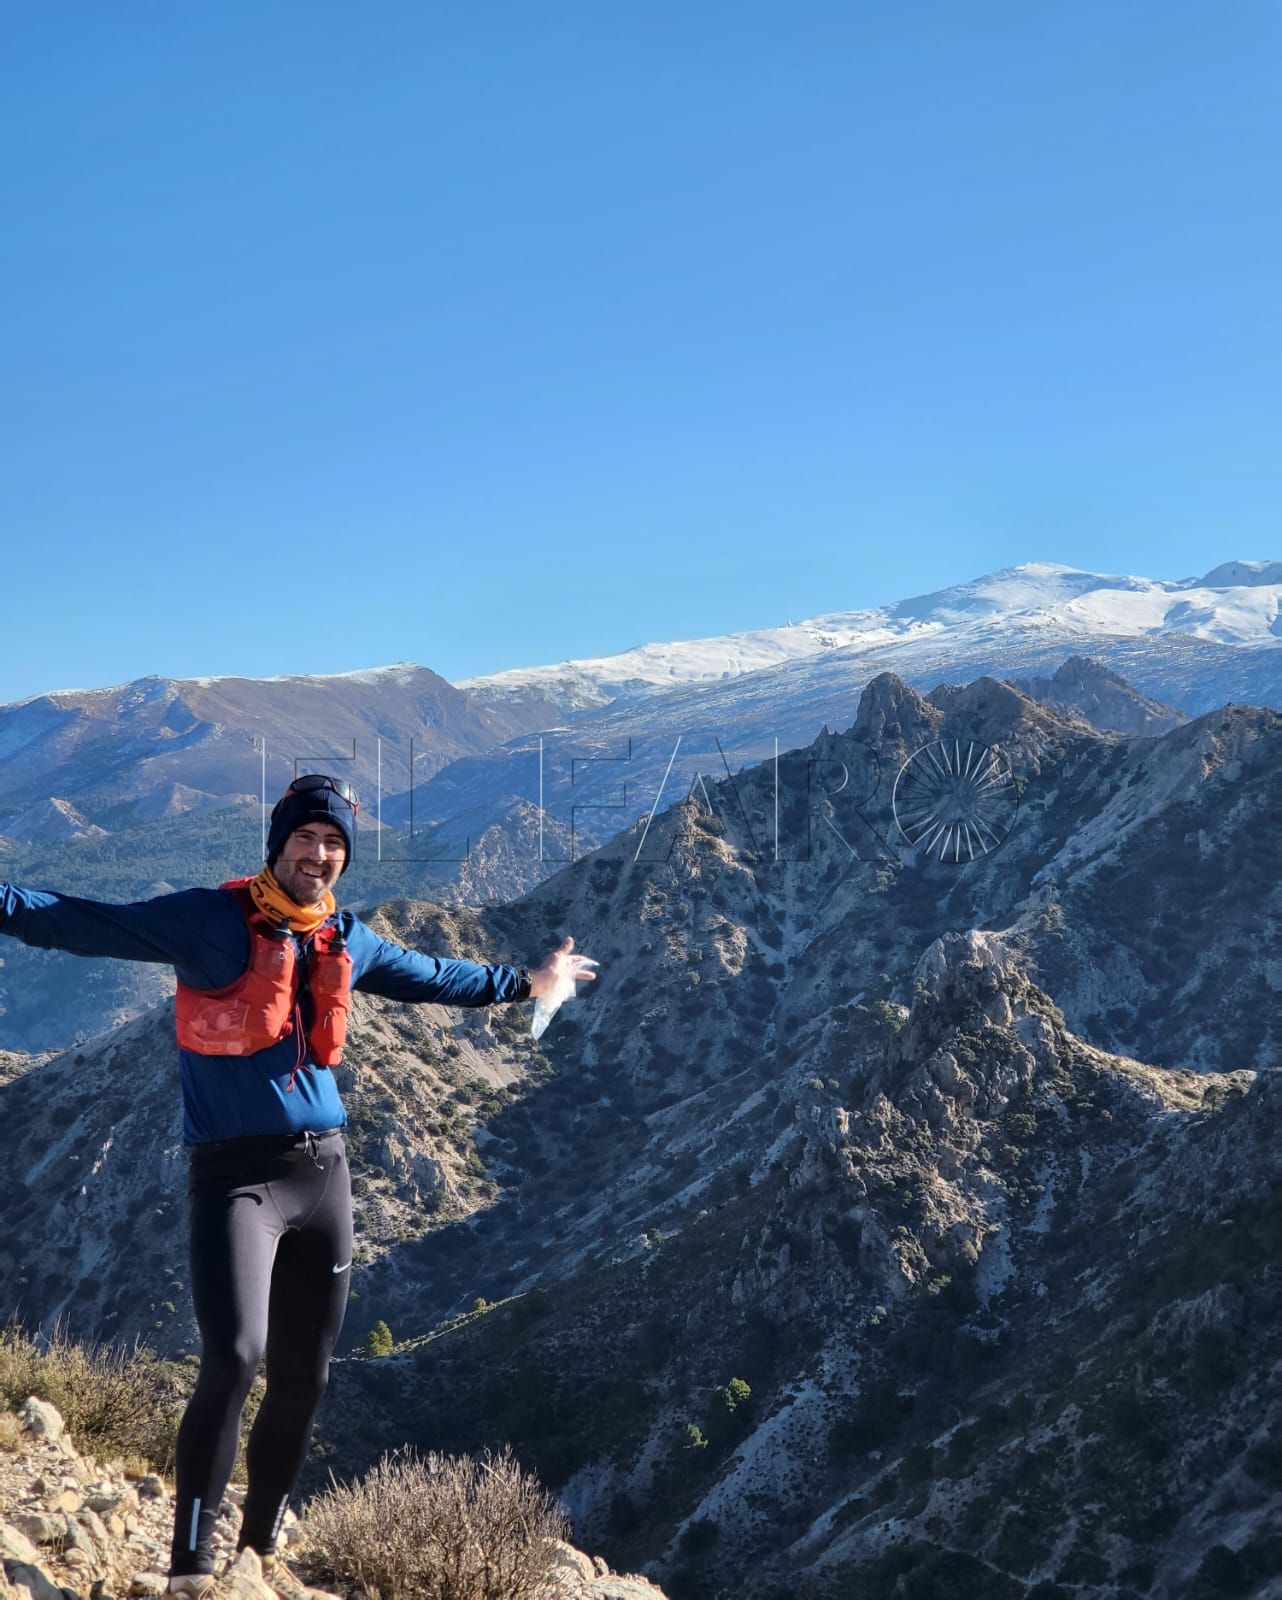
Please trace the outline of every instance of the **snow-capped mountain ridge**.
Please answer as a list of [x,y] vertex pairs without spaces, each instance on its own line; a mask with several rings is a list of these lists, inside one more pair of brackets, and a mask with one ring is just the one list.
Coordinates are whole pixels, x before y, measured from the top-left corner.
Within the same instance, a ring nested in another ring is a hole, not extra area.
[[784,626],[685,641],[643,644],[613,656],[576,659],[460,680],[457,686],[489,703],[541,693],[570,710],[587,709],[665,689],[722,681],[774,666],[833,653],[926,641],[945,633],[976,642],[1014,628],[1062,639],[1068,649],[1084,648],[1091,639],[1179,634],[1233,647],[1282,643],[1282,562],[1229,561],[1201,576],[1174,580],[1098,574],[1054,563],[1033,562],[1002,569],[969,582],[873,608],[825,614]]
[[[784,625],[684,640],[645,642],[613,655],[512,668],[457,680],[454,685],[483,703],[494,704],[544,693],[567,711],[585,710],[660,690],[722,682],[772,667],[854,650],[928,642],[943,635],[973,643],[998,637],[1008,626],[1061,639],[1070,652],[1101,636],[1124,638],[1179,634],[1230,646],[1275,645],[1282,641],[1282,561],[1229,560],[1198,577],[1167,579],[1098,574],[1056,563],[1030,562],[1002,569],[970,581],[875,607],[828,613]],[[404,662],[332,674],[283,674],[256,679],[228,673],[177,679],[152,674],[127,684],[46,691],[7,704],[9,713],[40,705],[52,718],[111,699],[136,707],[190,688],[218,690],[252,684],[405,687],[426,669]]]
[[124,696],[130,706],[138,706],[181,690],[185,685],[206,688],[247,683],[313,684],[326,682],[360,684],[402,684],[411,682],[425,670],[413,662],[399,662],[384,666],[329,674],[280,674],[256,679],[240,674],[220,674],[178,678],[150,675],[126,683],[95,687],[67,688],[41,692],[7,703],[5,709],[13,710],[45,701],[56,703]]

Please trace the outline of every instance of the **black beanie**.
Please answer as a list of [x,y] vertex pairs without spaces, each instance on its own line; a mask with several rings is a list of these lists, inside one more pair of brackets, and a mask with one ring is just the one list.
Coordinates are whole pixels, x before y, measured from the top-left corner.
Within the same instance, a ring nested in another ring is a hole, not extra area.
[[286,841],[292,833],[309,822],[322,822],[333,826],[343,834],[346,845],[346,858],[341,871],[346,871],[354,856],[356,836],[355,811],[348,801],[331,789],[318,788],[301,791],[287,791],[273,809],[267,841],[267,865],[273,866]]

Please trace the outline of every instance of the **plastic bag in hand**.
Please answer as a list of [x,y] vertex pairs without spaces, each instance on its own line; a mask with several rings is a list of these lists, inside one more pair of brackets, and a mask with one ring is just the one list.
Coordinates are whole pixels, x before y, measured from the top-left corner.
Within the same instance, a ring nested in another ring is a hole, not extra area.
[[588,969],[596,969],[598,964],[595,960],[576,954],[571,957],[571,966],[561,977],[551,992],[536,999],[531,1028],[534,1039],[540,1038],[563,1002],[577,998],[575,983],[584,979]]

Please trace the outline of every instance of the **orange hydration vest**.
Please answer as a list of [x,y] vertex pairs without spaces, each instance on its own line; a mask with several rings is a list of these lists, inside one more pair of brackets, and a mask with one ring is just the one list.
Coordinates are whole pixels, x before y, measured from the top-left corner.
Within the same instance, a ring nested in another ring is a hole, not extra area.
[[[177,1038],[182,1049],[206,1056],[248,1056],[277,1044],[298,1029],[299,1057],[294,1070],[303,1064],[302,1019],[298,1004],[298,956],[287,923],[276,926],[256,908],[246,886],[252,880],[240,878],[219,886],[234,891],[251,937],[250,959],[245,972],[233,983],[217,990],[200,990],[178,983],[176,1006]],[[338,926],[320,928],[312,937],[306,975],[313,1019],[305,1040],[316,1064],[330,1068],[340,1063],[351,1002],[352,961]]]

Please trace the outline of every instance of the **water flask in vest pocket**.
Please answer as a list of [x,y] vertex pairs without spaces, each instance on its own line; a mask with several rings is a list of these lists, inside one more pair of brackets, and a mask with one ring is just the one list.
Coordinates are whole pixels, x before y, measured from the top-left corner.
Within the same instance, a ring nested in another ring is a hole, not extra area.
[[313,950],[309,978],[309,990],[316,1018],[308,1034],[312,1057],[318,1066],[333,1067],[340,1063],[347,1032],[347,1021],[351,1003],[351,982],[352,962],[340,934],[336,933],[327,948]]

